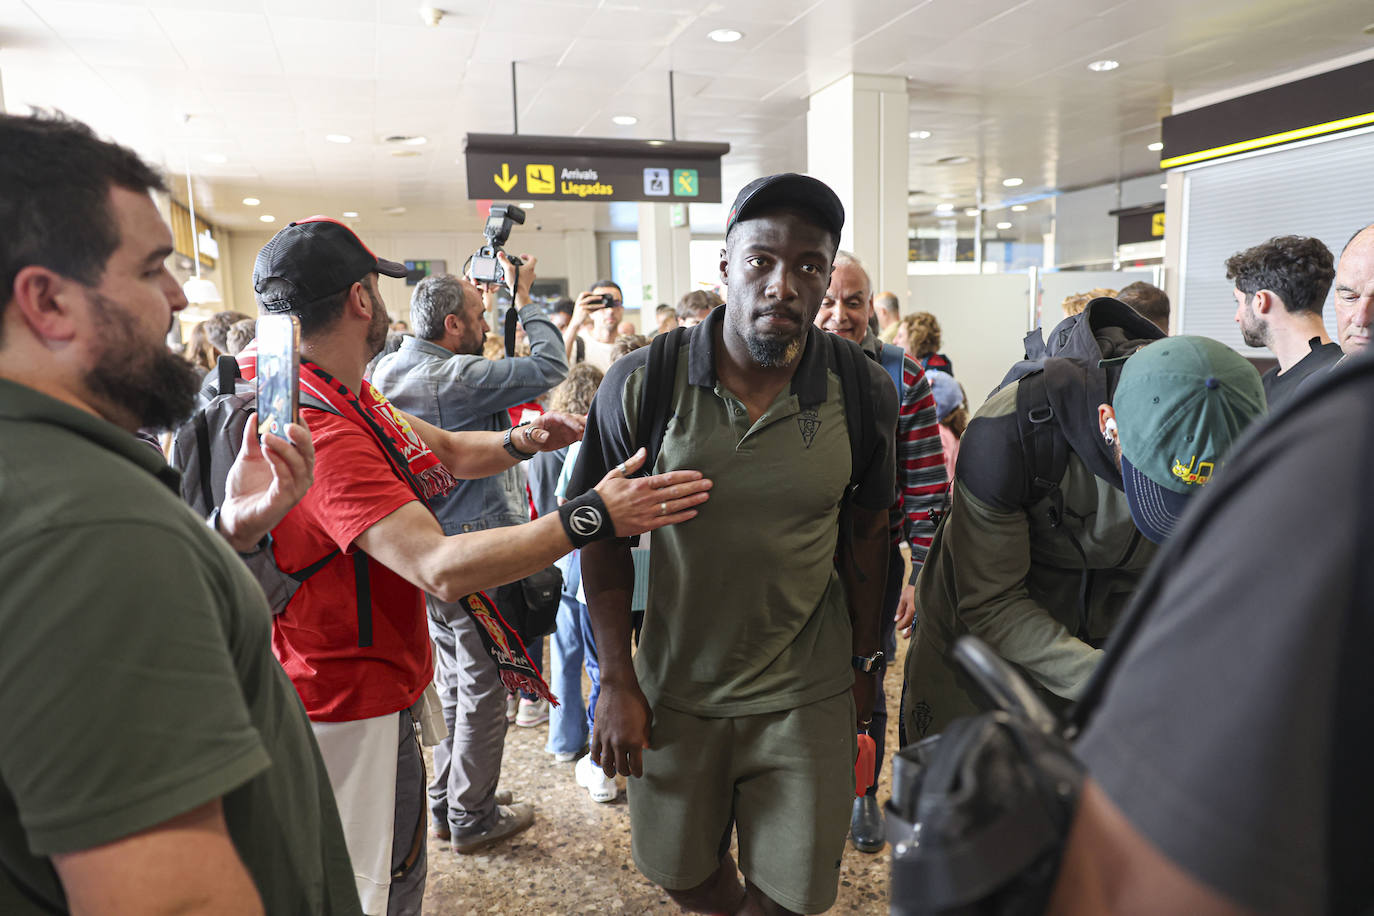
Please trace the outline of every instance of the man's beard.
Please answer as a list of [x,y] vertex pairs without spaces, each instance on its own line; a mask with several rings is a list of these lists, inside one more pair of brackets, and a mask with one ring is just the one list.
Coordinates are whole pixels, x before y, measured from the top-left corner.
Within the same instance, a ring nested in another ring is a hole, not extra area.
[[1268,336],[1266,323],[1247,315],[1240,323],[1240,329],[1242,337],[1247,346],[1258,348],[1264,348],[1268,346]]
[[202,372],[181,356],[168,350],[162,341],[143,341],[137,335],[135,318],[113,300],[88,289],[93,306],[92,312],[103,346],[94,366],[85,373],[84,382],[91,392],[117,409],[131,415],[140,428],[163,430],[174,428],[187,418],[194,408],[202,381]]
[[771,337],[754,334],[746,336],[745,341],[751,358],[762,368],[780,368],[790,365],[800,353],[805,338],[804,327],[803,333],[795,337]]
[[369,290],[368,294],[373,310],[373,319],[369,327],[366,341],[369,361],[381,353],[385,346],[391,322],[388,314],[378,297],[373,296]]

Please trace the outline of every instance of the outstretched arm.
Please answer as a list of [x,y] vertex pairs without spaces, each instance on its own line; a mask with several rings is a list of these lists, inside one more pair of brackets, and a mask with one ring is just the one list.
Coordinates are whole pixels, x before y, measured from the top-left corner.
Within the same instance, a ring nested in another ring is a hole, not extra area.
[[[453,601],[479,590],[511,582],[539,571],[573,548],[557,513],[521,525],[445,536],[436,519],[417,499],[401,506],[356,536],[356,546],[418,587],[444,601]],[[696,471],[678,471],[646,478],[628,478],[643,462],[642,453],[608,472],[595,488],[604,503],[616,535],[625,537],[694,518],[697,506],[707,499],[711,483]]]

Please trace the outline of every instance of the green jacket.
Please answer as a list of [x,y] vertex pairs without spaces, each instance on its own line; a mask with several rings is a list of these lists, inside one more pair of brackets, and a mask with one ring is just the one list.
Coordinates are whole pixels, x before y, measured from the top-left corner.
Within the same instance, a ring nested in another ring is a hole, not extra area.
[[1018,381],[993,394],[972,420],[962,442],[951,507],[936,534],[917,586],[917,624],[907,659],[903,719],[910,742],[940,731],[951,719],[986,708],[981,695],[948,654],[958,636],[973,633],[1019,669],[1054,709],[1077,697],[1102,656],[1101,647],[1155,553],[1155,546],[1143,537],[1132,522],[1119,477],[1107,480],[1100,437],[1092,440],[1085,417],[1091,415],[1091,434],[1096,436],[1095,391],[1091,384],[1071,385],[1057,393],[1062,415],[1073,413],[1079,431],[1069,430],[1067,466],[1058,482],[1063,501],[1061,526],[1052,525],[1054,498],[1027,499],[1031,470],[1025,467],[1016,418]]

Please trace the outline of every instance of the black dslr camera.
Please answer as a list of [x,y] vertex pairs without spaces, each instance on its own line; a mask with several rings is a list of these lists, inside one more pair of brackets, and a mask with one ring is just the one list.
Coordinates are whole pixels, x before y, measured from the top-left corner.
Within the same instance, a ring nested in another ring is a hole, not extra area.
[[[504,204],[491,206],[490,214],[483,231],[487,242],[471,257],[470,272],[471,280],[476,283],[501,285],[504,281],[504,271],[496,256],[508,239],[514,224],[524,224],[526,216],[523,209],[513,205]],[[518,258],[508,255],[511,264],[517,268],[521,263]]]

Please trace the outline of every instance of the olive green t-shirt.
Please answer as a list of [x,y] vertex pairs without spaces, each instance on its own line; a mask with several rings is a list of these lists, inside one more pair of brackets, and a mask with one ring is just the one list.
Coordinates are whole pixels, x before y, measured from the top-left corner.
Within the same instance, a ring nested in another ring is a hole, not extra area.
[[110,843],[220,798],[231,839],[255,881],[268,913],[356,914],[361,912],[332,790],[301,703],[270,650],[271,616],[259,586],[229,546],[177,498],[177,475],[154,449],[114,425],[10,381],[0,380],[0,679],[0,913],[65,912],[66,901],[50,856]]
[[[851,451],[840,380],[820,330],[812,328],[793,379],[757,421],[751,423],[743,403],[720,383],[715,373],[712,330],[724,313],[719,308],[688,335],[679,352],[673,409],[653,471],[699,470],[714,482],[710,497],[693,520],[653,532],[647,606],[634,666],[640,685],[649,701],[695,715],[711,717],[752,715],[794,708],[840,693],[853,685],[851,626],[846,594],[834,567],[840,506],[851,477]],[[633,450],[648,347],[617,360],[599,389],[569,488],[570,498],[587,490]],[[894,495],[895,390],[882,367],[858,354],[874,393],[875,448],[859,478],[854,504],[873,511],[886,511]]]

